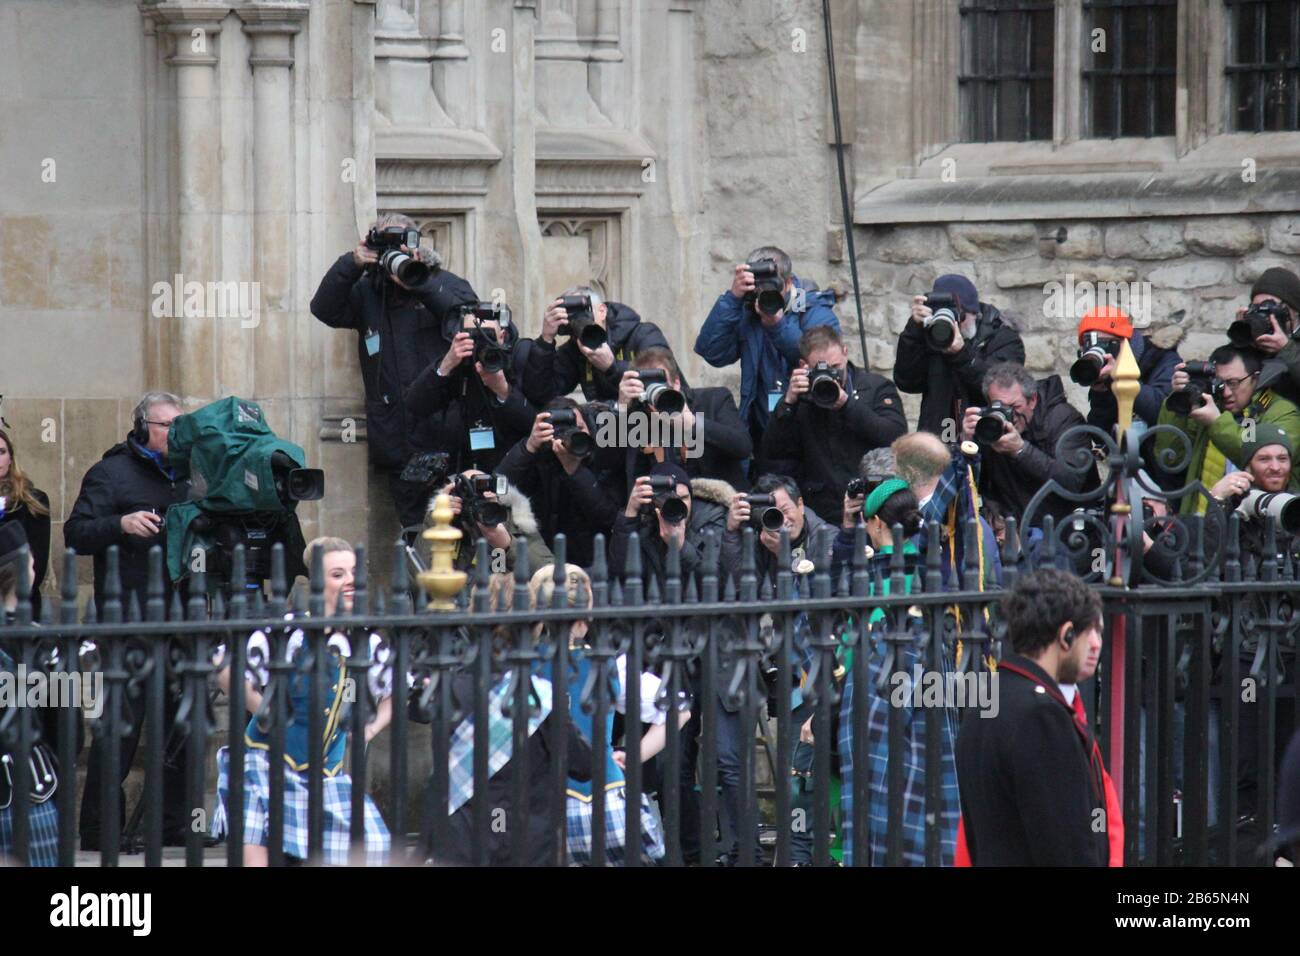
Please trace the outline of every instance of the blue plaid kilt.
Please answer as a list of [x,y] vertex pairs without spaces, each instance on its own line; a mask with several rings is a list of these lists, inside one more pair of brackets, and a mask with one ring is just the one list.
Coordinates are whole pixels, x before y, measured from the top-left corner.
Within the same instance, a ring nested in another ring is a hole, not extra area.
[[[933,719],[938,736],[941,775],[936,818],[939,830],[940,866],[953,865],[960,805],[955,762],[956,713],[944,708],[913,707],[910,701],[899,709],[903,727],[903,751],[898,757],[903,761],[902,866],[925,866],[926,837],[926,725]],[[889,803],[888,795],[890,694],[894,686],[887,682],[883,691],[875,687],[884,658],[878,649],[868,659],[866,792],[868,799],[866,846],[870,866],[886,866],[888,841]],[[855,692],[853,670],[849,672],[842,695],[840,731],[844,865],[851,865],[856,844],[853,826],[854,775],[852,739],[852,699]],[[914,647],[903,647],[897,668],[911,675],[914,664],[925,661]],[[944,661],[945,671],[952,663]]]
[[[567,836],[567,851],[572,865],[590,865],[592,857],[592,803],[568,794],[566,806]],[[626,817],[626,801],[625,788],[621,786],[607,790],[605,808],[605,854],[608,865],[623,865],[625,861]],[[641,828],[642,862],[653,863],[663,858],[665,850],[662,832],[646,794],[641,794]]]
[[[351,790],[351,777],[341,774],[323,777],[323,860],[328,865],[349,865]],[[248,747],[245,752],[244,815],[244,844],[269,845],[270,769],[266,751]],[[286,856],[305,860],[308,855],[309,831],[309,803],[308,786],[304,775],[285,766],[283,847]],[[391,835],[369,794],[365,798],[365,866],[381,866],[387,864]],[[218,800],[215,808],[212,829],[213,835],[220,836],[226,832],[229,794],[229,751],[224,747],[218,751]]]
[[[58,815],[55,797],[52,797],[44,802],[30,806],[28,814],[28,865],[35,867],[57,867],[58,839]],[[13,812],[11,808],[0,809],[0,864],[11,862],[14,853]]]

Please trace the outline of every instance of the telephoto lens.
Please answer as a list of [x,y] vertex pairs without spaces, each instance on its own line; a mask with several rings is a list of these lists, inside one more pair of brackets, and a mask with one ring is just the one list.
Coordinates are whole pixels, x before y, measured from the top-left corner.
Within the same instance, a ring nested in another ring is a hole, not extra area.
[[679,497],[671,493],[656,496],[654,500],[655,506],[666,523],[673,525],[679,524],[685,520],[688,514],[687,504]]
[[1267,492],[1257,489],[1252,489],[1243,496],[1237,510],[1248,516],[1263,520],[1269,517],[1273,518],[1279,530],[1289,535],[1293,535],[1300,530],[1300,497],[1286,492]]
[[429,266],[413,256],[398,249],[394,249],[384,252],[379,259],[379,263],[383,269],[406,285],[420,285],[428,278],[430,272]]
[[1089,387],[1097,382],[1108,356],[1119,356],[1119,341],[1103,341],[1096,332],[1090,332],[1083,335],[1076,362],[1071,366],[1070,372],[1071,380],[1082,387]]
[[749,494],[745,496],[751,510],[750,521],[755,527],[768,531],[777,532],[783,527],[785,519],[783,513],[775,505],[774,495],[770,494]]
[[946,294],[928,296],[924,304],[931,310],[931,315],[923,321],[927,343],[933,351],[944,352],[951,346],[955,338],[958,326],[957,304],[953,296]]
[[571,409],[555,409],[548,412],[549,420],[553,427],[555,436],[569,453],[578,457],[585,457],[591,453],[593,445],[591,436],[577,425],[577,412]]
[[1279,309],[1272,303],[1258,303],[1250,306],[1242,318],[1231,323],[1226,332],[1231,344],[1238,348],[1254,348],[1256,337],[1272,332],[1271,316],[1278,315],[1279,327],[1284,327],[1283,317],[1290,317],[1284,306]]
[[808,371],[809,387],[808,396],[814,405],[823,408],[833,408],[839,399],[841,390],[840,383],[840,370],[831,367],[825,362],[818,362]]
[[755,289],[746,295],[745,299],[747,303],[755,305],[758,311],[770,316],[775,316],[785,308],[784,282],[780,276],[777,264],[773,259],[763,259],[747,263],[748,270],[753,274],[755,281]]
[[597,350],[608,342],[607,331],[593,320],[580,329],[578,336],[578,341],[584,347],[593,351]]
[[492,373],[504,370],[509,365],[509,351],[498,343],[490,332],[477,327],[472,333],[475,343],[474,361],[481,364],[486,372]]
[[1013,421],[1012,411],[999,401],[994,401],[980,411],[980,417],[974,429],[975,438],[982,444],[993,445],[1005,432],[1005,424]]
[[637,376],[645,388],[642,401],[654,411],[672,415],[679,413],[685,408],[685,400],[682,393],[670,387],[667,382],[667,373],[661,369],[642,369],[637,372]]

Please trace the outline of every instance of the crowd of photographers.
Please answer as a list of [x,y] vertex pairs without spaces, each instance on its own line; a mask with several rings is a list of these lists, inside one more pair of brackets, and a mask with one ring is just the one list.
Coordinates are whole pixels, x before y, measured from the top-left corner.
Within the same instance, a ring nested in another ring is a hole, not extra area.
[[[1070,494],[1098,487],[1097,456],[1083,424],[1111,433],[1118,419],[1113,387],[1121,345],[1127,339],[1141,375],[1134,416],[1146,425],[1173,424],[1188,442],[1187,468],[1178,475],[1153,468],[1133,494],[1144,499],[1149,564],[1169,574],[1164,517],[1205,515],[1205,495],[1165,496],[1193,480],[1245,517],[1249,546],[1263,547],[1262,515],[1280,521],[1279,550],[1300,554],[1300,468],[1294,439],[1300,434],[1300,277],[1279,267],[1263,272],[1227,330],[1226,342],[1203,361],[1182,361],[1176,328],[1137,330],[1122,309],[1101,305],[1081,317],[1072,380],[1089,391],[1086,414],[1070,404],[1059,376],[1036,377],[1024,368],[1025,346],[1014,324],[963,275],[944,275],[912,299],[909,321],[897,341],[893,380],[851,362],[829,292],[795,275],[789,256],[774,246],[759,247],[745,259],[698,329],[693,351],[711,367],[740,366],[739,402],[728,388],[690,386],[661,328],[589,286],[566,289],[547,305],[538,336],[524,338],[507,306],[481,301],[469,283],[440,266],[409,218],[389,214],[328,270],[310,306],[326,326],[354,331],[365,394],[368,454],[411,541],[427,521],[432,496],[445,491],[463,539],[454,558],[459,569],[472,567],[478,539],[486,539],[494,573],[511,569],[524,545],[533,569],[550,564],[557,535],[565,536],[567,563],[590,571],[597,534],[607,541],[608,572],[624,577],[636,533],[642,577],[664,588],[671,549],[678,550],[683,578],[698,576],[710,532],[717,536],[723,578],[739,585],[745,528],[755,530],[758,578],[775,583],[784,530],[798,587],[826,569],[837,587],[853,558],[855,528],[865,525],[875,562],[902,550],[910,573],[929,545],[927,528],[938,524],[945,587],[958,588],[973,518],[981,586],[1001,583],[1000,549],[1010,517],[1020,525],[1023,549],[1040,547],[1045,517],[1068,521],[1078,505],[1058,494],[1029,505],[1049,481]],[[166,508],[187,495],[168,465],[168,430],[182,403],[173,395],[150,392],[137,407],[131,434],[88,472],[64,530],[68,545],[95,558],[95,599],[102,600],[107,547],[119,544],[124,587],[143,602],[148,545],[160,541]],[[734,815],[739,755],[747,733],[727,711],[719,743],[724,859],[735,861],[742,841]],[[41,503],[15,465],[8,437],[0,434],[0,522],[31,520]],[[183,832],[182,760],[165,772],[168,833]],[[81,823],[83,847],[99,846],[98,800],[86,800]],[[918,431],[910,434],[899,390],[921,396]],[[123,775],[130,766],[142,722],[138,713],[117,763]],[[98,797],[102,745],[96,740],[87,792]],[[691,760],[699,716],[685,724]],[[1168,433],[1156,441],[1156,451],[1178,451]],[[37,576],[43,578],[48,545],[47,525]],[[683,773],[685,801],[695,791]]]

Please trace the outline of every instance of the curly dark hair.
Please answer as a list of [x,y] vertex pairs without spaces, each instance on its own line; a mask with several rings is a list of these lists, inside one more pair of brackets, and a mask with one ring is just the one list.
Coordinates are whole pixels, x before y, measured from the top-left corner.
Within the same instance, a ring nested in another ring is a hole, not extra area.
[[1071,623],[1078,633],[1100,625],[1102,616],[1101,599],[1076,576],[1055,568],[1042,568],[1020,576],[1002,603],[1002,610],[1013,649],[1020,654],[1034,658],[1056,640],[1062,624]]

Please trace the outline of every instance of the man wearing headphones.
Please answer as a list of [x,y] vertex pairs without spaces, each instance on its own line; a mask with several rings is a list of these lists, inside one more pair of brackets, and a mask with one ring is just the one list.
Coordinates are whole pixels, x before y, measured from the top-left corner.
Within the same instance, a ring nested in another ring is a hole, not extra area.
[[1102,617],[1101,600],[1077,577],[1049,567],[1020,576],[1004,601],[1003,613],[1014,652],[1006,656],[996,671],[998,707],[993,716],[972,715],[962,722],[956,746],[956,762],[966,840],[973,866],[1105,866],[1108,858],[1107,805],[1103,767],[1089,729],[1077,718],[1061,687],[1076,683],[1100,650]]
[[[133,411],[133,428],[125,440],[111,447],[84,477],[79,495],[64,526],[65,545],[94,561],[94,595],[99,614],[103,613],[108,548],[118,545],[124,614],[134,596],[143,611],[147,596],[149,550],[156,544],[166,549],[164,535],[165,513],[170,505],[187,500],[190,481],[177,479],[167,460],[169,431],[173,421],[183,413],[180,399],[171,393],[155,391],[145,394]],[[82,850],[100,849],[100,780],[104,743],[98,735],[91,746],[80,823]],[[190,817],[184,793],[184,748],[179,762],[164,764],[164,838],[170,844],[183,839]],[[129,699],[132,733],[121,740],[120,771],[123,779],[130,769],[143,725],[144,695]],[[165,725],[171,726],[176,706],[174,697],[167,695]],[[171,600],[171,583],[164,578],[167,601]]]

